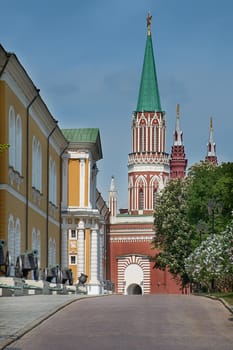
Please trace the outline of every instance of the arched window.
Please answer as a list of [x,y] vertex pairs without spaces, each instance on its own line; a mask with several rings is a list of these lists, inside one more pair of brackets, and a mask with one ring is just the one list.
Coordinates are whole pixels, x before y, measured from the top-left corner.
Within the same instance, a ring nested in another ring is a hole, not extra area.
[[54,160],[50,157],[49,170],[49,198],[50,202],[56,205],[57,191],[56,187],[57,183],[56,165]]
[[55,239],[50,238],[49,241],[49,253],[48,260],[49,266],[55,266],[56,264],[56,244]]
[[35,136],[34,136],[32,140],[32,186],[38,190],[38,191],[42,192],[42,154],[41,145],[40,143]]
[[37,147],[37,182],[36,180],[37,184],[37,188],[41,193],[42,191],[42,158],[41,145],[39,141],[38,140]]
[[36,188],[36,142],[37,142],[35,137],[33,135],[32,144],[32,187]]
[[8,250],[11,257],[11,261],[10,276],[14,276],[14,268],[16,260],[15,252],[14,235],[15,237],[14,224],[14,220],[12,215],[11,214],[8,220]]
[[41,255],[41,240],[40,233],[39,229],[37,232],[35,228],[33,228],[32,235],[32,250],[37,250],[39,259],[40,259]]
[[153,209],[155,209],[157,197],[157,191],[155,188],[153,191]]
[[11,263],[10,276],[14,276],[15,272],[14,268],[15,266],[17,257],[21,254],[21,229],[20,220],[17,218],[14,226],[14,219],[12,215],[9,216],[8,225],[8,247],[9,253],[11,257]]
[[13,106],[11,106],[9,110],[9,143],[10,147],[9,148],[9,165],[15,168],[15,112]]
[[143,210],[144,206],[144,194],[142,189],[140,189],[139,192],[139,210]]
[[15,136],[15,168],[21,175],[22,169],[22,124],[20,115],[17,115],[16,121]]

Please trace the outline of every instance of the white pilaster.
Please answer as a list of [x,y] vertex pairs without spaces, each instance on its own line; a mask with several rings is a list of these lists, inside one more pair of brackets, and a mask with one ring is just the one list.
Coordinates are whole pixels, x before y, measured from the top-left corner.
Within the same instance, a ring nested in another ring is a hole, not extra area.
[[63,268],[68,267],[69,263],[68,265],[68,233],[66,228],[63,228],[62,231],[62,241],[61,258],[61,267]]
[[82,220],[79,222],[78,229],[78,278],[82,272],[83,273],[85,274],[85,254],[84,237],[84,223]]
[[90,274],[90,281],[87,286],[87,290],[89,295],[94,295],[101,294],[102,290],[99,278],[99,264],[98,249],[99,251],[98,229],[97,224],[91,231],[91,253]]

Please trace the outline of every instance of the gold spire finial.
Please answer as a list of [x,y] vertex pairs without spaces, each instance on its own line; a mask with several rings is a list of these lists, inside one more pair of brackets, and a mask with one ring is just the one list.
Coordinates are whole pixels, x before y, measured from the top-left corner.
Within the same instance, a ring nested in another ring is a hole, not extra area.
[[148,35],[151,35],[151,29],[150,31],[151,27],[152,15],[151,16],[149,12],[147,18],[147,29]]
[[177,104],[176,113],[177,117],[179,117],[180,111],[180,106],[181,105]]

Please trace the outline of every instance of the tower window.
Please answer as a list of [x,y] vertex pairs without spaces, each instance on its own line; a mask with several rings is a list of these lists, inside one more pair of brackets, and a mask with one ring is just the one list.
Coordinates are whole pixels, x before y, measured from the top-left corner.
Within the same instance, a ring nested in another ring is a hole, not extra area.
[[154,189],[153,194],[153,209],[155,209],[157,196],[157,191],[158,190]]
[[140,189],[139,192],[139,210],[143,210],[144,204],[144,194],[142,189]]

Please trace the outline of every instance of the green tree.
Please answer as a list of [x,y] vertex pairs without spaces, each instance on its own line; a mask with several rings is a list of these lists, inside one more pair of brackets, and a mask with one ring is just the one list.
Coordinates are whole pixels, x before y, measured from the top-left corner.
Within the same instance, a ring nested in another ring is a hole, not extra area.
[[186,271],[190,279],[207,288],[208,290],[213,288],[213,280],[215,288],[221,291],[224,290],[233,290],[233,220],[226,228],[226,230],[219,234],[215,234],[214,237],[210,236],[200,244],[200,246],[195,249],[185,261],[185,265]]
[[179,179],[169,182],[157,202],[154,215],[155,235],[153,243],[155,248],[159,249],[159,251],[156,255],[155,260],[155,267],[164,270],[166,267],[172,273],[174,277],[178,277],[182,279],[183,287],[187,284],[188,280],[184,262],[191,252],[192,250],[192,241],[194,238],[194,234],[187,220],[186,191],[186,181]]
[[[188,221],[194,228],[197,227],[199,221],[205,222],[208,228],[206,235],[212,232],[213,217],[208,213],[208,205],[213,198],[216,204],[214,209],[214,231],[218,233],[224,230],[226,226],[231,220],[231,213],[233,206],[233,176],[232,178],[233,170],[233,163],[224,163],[218,167],[209,162],[202,162],[194,165],[190,168],[187,179],[188,183],[187,198],[187,202],[188,210],[187,208]],[[219,210],[221,206],[221,213]]]

